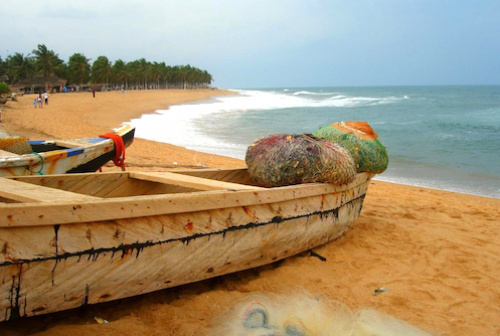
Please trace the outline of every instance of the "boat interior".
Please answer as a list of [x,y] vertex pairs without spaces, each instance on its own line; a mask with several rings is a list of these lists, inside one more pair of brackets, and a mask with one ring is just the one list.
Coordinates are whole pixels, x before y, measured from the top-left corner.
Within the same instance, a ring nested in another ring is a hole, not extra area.
[[231,169],[175,170],[160,172],[115,172],[72,174],[50,175],[43,176],[35,175],[0,179],[0,202],[6,203],[29,202],[48,202],[58,200],[62,201],[83,200],[148,195],[156,195],[197,192],[199,191],[261,189],[253,182],[245,167],[238,169]]

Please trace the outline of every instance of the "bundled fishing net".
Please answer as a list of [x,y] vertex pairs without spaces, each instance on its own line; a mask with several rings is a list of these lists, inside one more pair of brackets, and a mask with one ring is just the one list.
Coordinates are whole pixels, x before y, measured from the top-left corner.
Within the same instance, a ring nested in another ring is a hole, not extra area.
[[364,309],[354,314],[344,303],[323,297],[313,297],[310,293],[304,292],[290,296],[278,296],[256,295],[250,297],[221,317],[210,335],[253,336],[403,336],[432,336],[432,335],[395,318],[372,309]]
[[0,130],[0,150],[4,150],[12,153],[21,155],[23,154],[27,154],[32,152],[32,148],[27,138],[19,136],[13,136],[2,130]]
[[353,180],[356,173],[354,162],[352,157],[344,148],[326,141],[318,139],[309,134],[275,134],[261,138],[250,145],[247,150],[245,158],[249,173],[258,184],[267,187],[272,187],[314,182],[328,182],[338,184],[346,184]]
[[381,173],[386,170],[388,163],[388,155],[386,149],[377,138],[378,136],[367,122],[354,121],[329,124],[319,129],[313,135],[341,146],[348,150],[355,160],[357,172],[362,172]]

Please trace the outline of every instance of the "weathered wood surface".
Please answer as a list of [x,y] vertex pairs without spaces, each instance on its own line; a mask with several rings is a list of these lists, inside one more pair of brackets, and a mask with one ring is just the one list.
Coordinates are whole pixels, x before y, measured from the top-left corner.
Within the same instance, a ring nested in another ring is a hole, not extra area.
[[[139,196],[118,197],[117,188],[121,192],[129,192],[134,195],[141,187],[134,184],[130,185],[132,179],[126,179],[119,185],[113,183],[117,176],[129,176],[125,174],[117,175],[110,173],[103,175],[110,180],[96,180],[95,187],[102,194],[112,195],[103,200],[80,202],[69,201],[55,204],[27,203],[18,204],[14,203],[0,203],[0,226],[29,226],[59,224],[68,224],[78,222],[87,222],[125,218],[130,218],[191,211],[195,209],[202,210],[217,209],[223,207],[245,206],[262,203],[268,203],[348,190],[349,186],[356,185],[367,179],[368,174],[359,174],[351,184],[341,186],[322,183],[316,183],[268,189],[262,188],[251,188],[243,190],[225,190],[203,191],[193,192],[197,189],[188,189],[189,193],[179,192],[165,194],[170,187],[163,185],[148,184],[147,188],[142,184],[144,194],[150,194],[147,198]],[[89,179],[78,192],[93,187]],[[103,197],[92,191],[91,196]],[[90,179],[93,174],[81,174]],[[45,180],[46,176],[38,179]],[[29,177],[21,180],[28,181]],[[63,185],[67,182],[58,182]]]
[[[59,140],[49,143],[54,143],[64,149],[44,151],[22,155],[0,153],[0,177],[25,176],[39,174],[47,175],[52,174],[62,174],[83,166],[88,169],[90,161],[100,158],[108,159],[107,157],[115,148],[113,140],[105,138],[96,137],[97,138],[65,140]],[[115,132],[124,139],[125,146],[128,146],[133,141],[134,133],[134,128],[130,126],[124,126]],[[99,167],[98,168],[83,171],[96,171]]]
[[[75,216],[73,222],[67,221],[68,217],[57,212],[64,210],[71,211],[55,203],[31,202],[19,204],[13,203],[0,203],[2,225],[0,229],[0,321],[19,316],[30,316],[74,308],[82,305],[108,301],[150,292],[267,264],[307,250],[336,238],[345,232],[359,215],[365,193],[369,183],[369,175],[363,174],[347,187],[318,184],[293,186],[272,189],[245,187],[251,190],[226,191],[220,190],[156,195],[117,197],[135,187],[137,175],[125,173],[99,174],[100,191],[84,195],[91,197],[115,196],[109,199],[67,202],[66,206],[79,206],[101,212],[102,218],[92,221]],[[35,185],[57,185],[81,192],[91,184],[92,179],[80,184],[77,176],[57,176],[43,179],[29,178]],[[26,213],[35,212],[34,216],[27,216],[36,224],[5,225],[4,210],[24,205]],[[145,206],[151,214],[107,219],[106,206],[98,206],[102,201],[115,208],[123,199],[126,212]],[[193,174],[210,176],[223,180],[248,180],[244,171],[207,171]],[[61,223],[41,224],[37,215],[41,212],[54,219],[61,218]],[[140,180],[149,187],[142,187],[142,191],[158,190],[157,182]],[[198,178],[186,180],[210,187],[210,182],[202,183]],[[174,178],[169,174],[159,174],[157,179]],[[151,180],[154,174],[141,175]],[[141,203],[141,199],[148,199],[147,205]],[[84,179],[93,174],[82,174]]]
[[242,184],[220,181],[175,173],[167,172],[152,173],[150,172],[131,172],[130,177],[132,178],[155,182],[165,183],[184,186],[201,190],[233,190],[256,189],[263,189],[258,187],[242,185]]
[[7,157],[20,157],[20,155],[7,151],[3,150],[0,149],[0,156]]
[[0,196],[2,197],[11,199],[15,201],[24,202],[50,202],[73,201],[97,200],[99,198],[92,196],[70,192],[58,189],[43,187],[24,182],[17,181],[9,179],[4,179],[1,181]]
[[63,140],[58,140],[54,142],[56,143],[55,144],[61,147],[71,148],[78,147],[85,147],[92,146],[92,143],[87,142],[83,141],[79,141]]

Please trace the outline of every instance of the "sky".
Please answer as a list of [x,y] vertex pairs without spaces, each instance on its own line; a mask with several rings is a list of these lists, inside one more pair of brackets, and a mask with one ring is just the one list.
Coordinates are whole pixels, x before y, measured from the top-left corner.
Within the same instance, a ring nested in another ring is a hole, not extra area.
[[25,0],[18,4],[1,6],[0,57],[4,58],[17,52],[27,55],[40,44],[44,44],[66,62],[73,53],[82,53],[93,62],[99,56],[106,56],[112,62],[121,59],[127,62],[143,58],[151,62],[164,62],[168,65],[191,65],[207,71],[213,76],[215,87],[234,89],[340,86],[417,85],[500,85],[500,0],[241,0],[89,0],[53,1]]

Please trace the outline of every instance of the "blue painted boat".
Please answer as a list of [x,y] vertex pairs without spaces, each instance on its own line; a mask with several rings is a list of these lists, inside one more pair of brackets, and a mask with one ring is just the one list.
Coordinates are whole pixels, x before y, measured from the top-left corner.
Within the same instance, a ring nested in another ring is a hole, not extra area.
[[96,137],[83,139],[60,140],[50,141],[29,141],[32,149],[32,153],[20,155],[5,151],[0,150],[0,177],[33,175],[35,174],[42,175],[95,172],[107,162],[112,160],[118,165],[124,166],[124,153],[126,147],[130,146],[134,138],[135,128],[128,125],[122,127],[114,132]]

